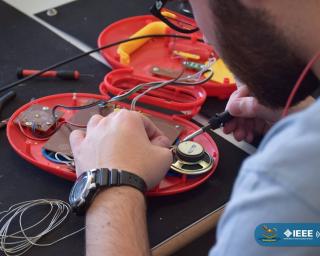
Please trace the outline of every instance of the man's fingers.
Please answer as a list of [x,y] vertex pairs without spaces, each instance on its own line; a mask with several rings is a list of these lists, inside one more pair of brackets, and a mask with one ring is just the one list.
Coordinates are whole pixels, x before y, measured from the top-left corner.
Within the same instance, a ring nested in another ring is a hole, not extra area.
[[245,125],[244,126],[245,122],[244,119],[240,118],[238,121],[238,123],[237,127],[233,133],[234,137],[237,141],[241,141],[245,139],[246,135],[246,132],[244,127]]
[[233,119],[228,122],[224,124],[223,131],[224,133],[229,134],[235,130],[237,126],[238,118],[235,118]]
[[250,143],[254,138],[254,121],[253,119],[235,118],[234,119],[224,125],[223,130],[226,134],[230,134],[232,131],[234,138],[238,141],[240,141],[245,140]]
[[152,139],[151,138],[151,143],[156,146],[168,148],[172,145],[170,145],[170,140],[165,136],[158,136],[156,137]]
[[245,127],[246,134],[244,140],[248,142],[249,143],[253,140],[254,136],[253,132],[254,128],[253,130],[254,123],[254,119],[248,119],[250,120],[246,120],[245,124],[244,128]]
[[254,136],[253,132],[248,132],[248,133],[245,140],[247,143],[252,143],[253,139],[254,141]]
[[157,126],[148,118],[147,117],[140,114],[139,115],[141,116],[145,129],[147,135],[149,139],[152,144],[157,146],[169,148],[171,146],[169,140]]
[[77,151],[78,148],[84,139],[85,137],[85,132],[80,130],[75,130],[72,132],[71,133],[69,138],[71,147],[73,152]]
[[103,118],[101,115],[96,115],[98,114],[94,115],[90,118],[90,119],[87,125],[87,129],[88,131],[97,126],[98,124]]
[[164,136],[163,132],[147,117],[139,113],[137,113],[141,118],[142,119],[145,130],[149,139],[152,140],[157,137],[162,136]]
[[244,140],[246,136],[246,131],[245,133],[244,129],[240,128],[238,128],[234,131],[233,135],[236,140],[240,142],[240,141]]
[[228,103],[233,101],[235,99],[249,96],[249,92],[250,93],[247,87],[245,86],[241,86],[243,87],[240,87],[235,91],[232,93],[229,99]]
[[138,132],[139,129],[145,129],[140,131],[144,131],[146,136],[150,140],[152,144],[163,147],[169,147],[169,139],[165,137],[163,133],[149,118],[142,114],[134,111],[122,110],[121,110],[111,114],[108,117],[101,121],[102,125],[108,122],[111,120],[114,122],[120,122],[124,125],[126,125],[137,132]]
[[156,146],[168,148],[171,146],[169,140],[157,126],[147,117],[139,113],[137,113],[142,120],[147,135],[151,143]]
[[233,101],[228,104],[227,109],[230,113],[230,114],[235,116],[237,117],[254,118],[257,116],[258,104],[257,100],[253,97],[241,97],[243,98],[238,98],[233,100]]
[[231,113],[229,114],[233,115],[237,117],[252,118],[260,118],[267,121],[273,122],[277,120],[279,116],[279,111],[273,110],[270,109],[262,105],[258,102],[256,98],[252,97],[244,97],[240,98],[237,98],[232,101],[227,105],[227,110]]
[[230,99],[234,99],[244,97],[249,96],[250,91],[249,90],[247,86],[241,86],[243,87],[239,87],[235,92],[234,91],[230,97]]

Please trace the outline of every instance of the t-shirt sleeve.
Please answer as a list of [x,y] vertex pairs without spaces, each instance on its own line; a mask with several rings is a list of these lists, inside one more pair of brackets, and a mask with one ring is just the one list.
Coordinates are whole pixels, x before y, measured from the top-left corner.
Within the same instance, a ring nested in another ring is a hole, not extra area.
[[319,215],[302,200],[288,188],[271,177],[267,175],[267,170],[260,172],[256,170],[242,169],[234,187],[233,193],[230,202],[227,206],[217,228],[217,243],[211,250],[209,255],[212,256],[246,255],[244,256],[283,255],[293,256],[296,255],[320,255],[320,247],[268,247],[259,245],[255,239],[255,230],[257,226],[263,223],[319,222]]

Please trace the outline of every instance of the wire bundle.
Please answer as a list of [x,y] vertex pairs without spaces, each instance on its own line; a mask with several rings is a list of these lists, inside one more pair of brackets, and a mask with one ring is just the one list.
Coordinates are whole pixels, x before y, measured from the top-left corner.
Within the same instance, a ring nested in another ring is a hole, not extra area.
[[75,166],[73,157],[71,157],[61,152],[55,152],[47,150],[44,148],[42,148],[41,152],[44,157],[48,160],[54,163],[67,165],[69,167],[74,170],[74,168]]
[[[161,88],[170,84],[174,85],[189,86],[194,86],[202,84],[210,80],[214,74],[211,68],[212,64],[217,60],[211,58],[206,65],[204,65],[202,69],[195,74],[183,76],[183,70],[178,77],[170,80],[166,80],[146,83],[139,84],[133,88],[119,95],[117,95],[106,101],[101,100],[91,103],[87,105],[79,106],[73,106],[57,105],[53,107],[52,112],[53,118],[56,119],[56,109],[61,108],[71,110],[81,110],[93,107],[98,105],[102,107],[106,106],[107,104],[112,103],[118,101],[122,101],[129,98],[132,95],[144,89],[145,91],[136,96],[132,101],[131,108],[133,111],[137,102],[141,97],[145,95],[151,91],[156,89]],[[209,75],[203,79],[200,78],[209,71]]]
[[[202,69],[196,73],[195,74],[183,76],[183,71],[177,78],[170,80],[162,81],[145,84],[149,86],[149,88],[135,97],[132,101],[131,106],[131,110],[135,110],[135,108],[136,104],[141,97],[147,94],[151,91],[156,89],[161,88],[170,84],[186,86],[193,86],[197,85],[202,84],[210,80],[214,74],[212,69],[211,68],[212,64],[217,60],[213,59],[210,59],[206,65],[204,65]],[[204,79],[200,80],[203,75],[208,72],[210,72],[210,74]],[[111,99],[112,101],[115,97]],[[142,85],[137,85],[140,86]],[[120,96],[115,96],[118,97]]]
[[[12,206],[7,210],[0,213],[0,251],[4,252],[5,255],[10,256],[17,256],[26,253],[31,247],[36,246],[45,247],[50,246],[71,236],[83,230],[84,228],[78,230],[49,243],[37,243],[41,238],[61,225],[67,218],[71,210],[70,205],[64,201],[52,199],[37,199],[39,200],[34,200],[18,203]],[[44,217],[35,223],[26,227],[23,225],[24,219],[24,215],[33,208],[38,207],[39,206],[49,206],[49,210]],[[19,225],[19,230],[12,232],[11,231],[14,221],[18,221]],[[39,233],[35,234],[37,235],[27,236],[26,231],[30,232],[35,230]]]

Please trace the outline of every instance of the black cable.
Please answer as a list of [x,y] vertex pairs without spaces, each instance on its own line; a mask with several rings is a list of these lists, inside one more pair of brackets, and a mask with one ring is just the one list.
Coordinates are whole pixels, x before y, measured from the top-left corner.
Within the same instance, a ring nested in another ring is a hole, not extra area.
[[[56,105],[52,108],[52,115],[55,122],[57,121],[56,118],[57,117],[56,112],[58,108],[61,108],[69,110],[81,110],[93,107],[100,105],[103,107],[104,106],[110,101],[107,100],[100,100],[86,105],[78,106],[68,106],[60,104]],[[190,84],[177,82],[177,80],[179,80],[183,74],[184,70],[179,74],[179,76],[174,79],[166,81],[166,85],[170,84],[181,85],[188,86],[186,85],[193,86],[201,84],[202,84],[208,81],[212,78],[213,74],[213,71],[206,79]],[[159,84],[164,82],[161,81],[157,82],[159,83]]]
[[10,91],[8,92],[2,96],[0,98],[0,113],[2,109],[6,104],[7,102],[13,99],[16,95],[17,94],[13,91]]
[[[178,38],[187,40],[191,40],[193,38],[189,36],[179,35],[173,35],[153,34],[149,34],[151,35],[147,35],[129,38],[105,45],[101,47],[96,48],[87,52],[79,54],[75,56],[69,58],[45,68],[34,74],[6,85],[4,87],[0,88],[0,92],[1,92],[19,85],[32,79],[39,76],[48,71],[64,65],[74,61],[98,51],[109,48],[124,43],[132,41],[137,40],[148,38],[164,38],[168,37],[173,38]],[[201,38],[196,41],[203,42]]]
[[[56,112],[58,108],[61,108],[69,110],[81,110],[93,107],[98,106],[98,105],[102,107],[106,106],[113,98],[109,99],[111,100],[100,100],[86,105],[78,106],[68,106],[60,104],[56,105],[52,108],[52,113],[53,119],[56,123],[57,122],[56,117],[57,117]],[[164,85],[162,86],[165,86],[169,84],[179,85],[188,86],[194,86],[202,84],[208,81],[212,78],[213,74],[213,72],[206,78],[198,82],[196,82],[189,84],[185,82],[177,82],[177,80],[179,80],[183,74],[184,70],[179,74],[179,76],[174,79],[166,81]],[[156,84],[160,84],[165,82],[162,81],[158,81],[160,82],[153,82]],[[114,101],[120,101],[123,99],[117,99]],[[119,97],[124,96],[123,94]],[[130,93],[130,92],[131,91],[127,92]],[[115,96],[118,97],[120,96]]]
[[[4,87],[0,88],[0,92],[1,92],[19,85],[20,84],[31,80],[34,78],[39,76],[48,71],[64,65],[74,61],[91,54],[98,51],[113,47],[120,44],[132,41],[137,40],[148,38],[167,38],[165,37],[178,38],[188,40],[192,39],[190,36],[178,35],[149,34],[151,35],[147,35],[129,38],[112,43],[96,48],[84,53],[82,53],[59,62],[41,70],[34,74],[21,79],[9,84],[5,85]],[[58,108],[62,108],[70,110],[80,110],[90,108],[96,106],[100,104],[105,104],[106,102],[102,100],[89,104],[81,106],[73,106],[57,105],[53,107],[52,111],[52,115],[54,120],[56,119],[56,111]],[[200,82],[202,83],[206,81],[210,80],[213,74],[212,74],[208,78]],[[173,79],[173,84],[180,84],[175,82],[178,79]],[[196,41],[203,42],[201,38]],[[196,83],[192,85],[196,85],[200,83]]]
[[106,104],[106,101],[102,100],[99,100],[92,103],[86,105],[78,106],[68,106],[59,104],[54,106],[52,109],[52,115],[55,122],[57,121],[56,118],[57,118],[56,111],[59,108],[61,108],[69,110],[81,110],[89,108],[94,107],[101,104],[104,105]]

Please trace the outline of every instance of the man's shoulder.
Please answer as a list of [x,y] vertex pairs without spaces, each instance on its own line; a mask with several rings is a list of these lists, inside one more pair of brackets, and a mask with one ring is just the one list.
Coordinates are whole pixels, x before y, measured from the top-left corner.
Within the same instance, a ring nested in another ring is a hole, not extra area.
[[[305,111],[287,118],[278,123],[267,135],[256,153],[245,161],[237,178],[233,191],[232,196],[218,225],[218,241],[211,255],[235,255],[243,250],[248,255],[270,255],[270,248],[258,245],[254,238],[254,232],[257,226],[263,223],[275,223],[318,222],[320,214],[320,197],[318,196],[320,175],[320,149],[319,145],[320,141],[320,101]],[[319,255],[319,250],[309,247],[300,247],[291,249],[273,248],[273,254],[282,255]],[[239,224],[243,235],[234,238],[235,234],[239,233]],[[229,245],[232,240],[232,246]]]
[[272,128],[263,141],[256,154],[246,160],[242,169],[241,174],[253,172],[257,175],[271,179],[277,184],[292,192],[297,196],[318,208],[320,207],[320,201],[314,200],[315,194],[319,187],[318,184],[320,177],[320,104],[319,100],[312,106],[302,112],[291,116],[281,121]]
[[[279,122],[268,132],[257,151],[255,155],[248,159],[250,161],[256,161],[259,165],[260,161],[269,166],[274,164],[276,167],[292,165],[292,163],[299,163],[309,165],[315,161],[320,161],[320,157],[316,157],[320,151],[320,100],[319,100],[306,110],[288,117]],[[286,163],[282,161],[287,160]]]

